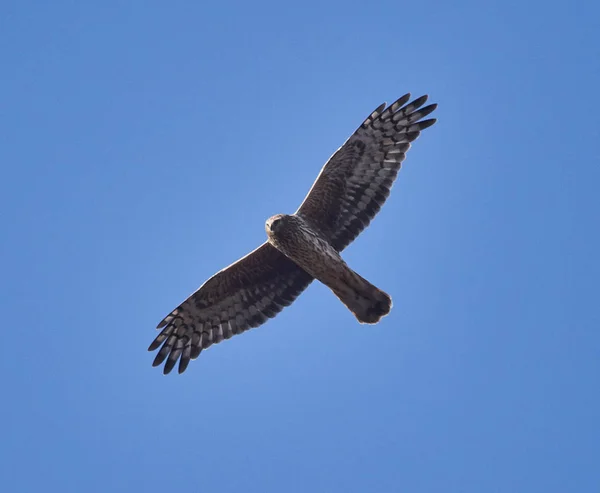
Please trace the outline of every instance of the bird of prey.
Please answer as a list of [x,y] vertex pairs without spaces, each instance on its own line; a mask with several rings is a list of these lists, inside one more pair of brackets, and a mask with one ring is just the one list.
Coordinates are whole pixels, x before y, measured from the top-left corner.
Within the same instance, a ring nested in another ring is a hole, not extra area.
[[315,278],[328,286],[360,323],[373,324],[389,313],[392,303],[390,296],[353,271],[339,255],[369,224],[385,202],[410,145],[424,129],[434,124],[436,119],[422,119],[433,112],[437,105],[424,106],[428,96],[422,96],[410,102],[410,93],[386,107],[385,103],[376,108],[342,146],[327,161],[305,199],[293,215],[277,214],[266,221],[267,240],[261,246],[213,276],[158,324],[157,328],[162,330],[149,347],[149,351],[159,350],[152,366],[158,366],[166,360],[163,372],[167,375],[179,360],[178,373],[185,371],[190,361],[210,346],[262,324],[293,302]]

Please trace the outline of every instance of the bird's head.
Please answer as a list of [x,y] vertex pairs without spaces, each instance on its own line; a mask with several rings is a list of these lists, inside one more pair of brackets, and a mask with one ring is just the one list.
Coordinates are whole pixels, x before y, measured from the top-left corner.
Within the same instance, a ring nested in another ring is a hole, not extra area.
[[284,225],[285,219],[285,214],[278,214],[271,217],[266,221],[265,228],[268,236],[270,237],[278,234],[282,229]]

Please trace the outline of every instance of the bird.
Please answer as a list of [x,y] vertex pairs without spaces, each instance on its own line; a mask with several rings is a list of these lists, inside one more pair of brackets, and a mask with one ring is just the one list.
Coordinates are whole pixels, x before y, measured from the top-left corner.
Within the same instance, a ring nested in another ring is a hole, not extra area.
[[385,202],[407,152],[422,131],[435,123],[436,119],[423,119],[436,109],[437,104],[424,105],[429,97],[425,95],[411,101],[409,92],[388,106],[384,103],[377,107],[325,164],[306,197],[294,214],[277,214],[267,220],[265,226],[267,240],[259,247],[211,277],[158,324],[159,334],[149,346],[148,351],[159,350],[152,364],[159,367],[164,361],[163,374],[169,374],[179,361],[178,372],[183,373],[191,361],[197,358],[203,350],[226,339],[261,325],[287,307],[316,279],[328,286],[361,324],[374,324],[390,312],[392,305],[391,297],[352,270],[339,255],[370,223]]

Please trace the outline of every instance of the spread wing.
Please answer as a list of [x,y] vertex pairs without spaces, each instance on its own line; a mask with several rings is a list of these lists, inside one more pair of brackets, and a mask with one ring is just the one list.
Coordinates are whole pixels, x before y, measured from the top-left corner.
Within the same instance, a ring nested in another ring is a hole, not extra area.
[[152,365],[157,367],[166,359],[163,373],[168,374],[179,360],[179,373],[185,371],[191,359],[197,358],[203,349],[264,323],[293,302],[296,298],[313,280],[311,276],[268,243],[264,244],[249,254],[213,276],[185,301],[165,318],[157,327],[162,330],[149,347],[149,351],[154,351],[162,345]]
[[389,196],[390,190],[412,141],[418,138],[422,130],[434,124],[436,119],[421,120],[437,108],[435,104],[422,107],[427,100],[427,96],[423,96],[407,104],[411,94],[406,94],[388,107],[384,103],[375,110],[324,166],[309,193],[296,213],[308,220],[313,226],[318,228],[339,252],[355,239],[362,230],[366,228]]

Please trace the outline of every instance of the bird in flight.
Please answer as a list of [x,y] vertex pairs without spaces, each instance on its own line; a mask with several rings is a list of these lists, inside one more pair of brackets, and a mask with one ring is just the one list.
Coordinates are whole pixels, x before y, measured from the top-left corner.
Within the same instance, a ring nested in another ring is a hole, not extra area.
[[389,313],[392,303],[390,296],[353,271],[340,256],[340,252],[366,228],[385,202],[410,145],[422,131],[435,123],[436,119],[423,119],[435,110],[436,104],[424,105],[428,99],[426,95],[409,102],[411,94],[406,94],[389,106],[384,103],[374,110],[362,124],[325,164],[307,196],[294,214],[277,214],[266,221],[267,240],[258,248],[214,275],[159,323],[157,328],[162,330],[149,347],[149,352],[160,348],[153,362],[154,367],[166,361],[163,371],[167,375],[179,361],[178,372],[183,373],[191,360],[196,359],[203,349],[264,323],[294,301],[315,278],[329,287],[360,323],[373,324]]

